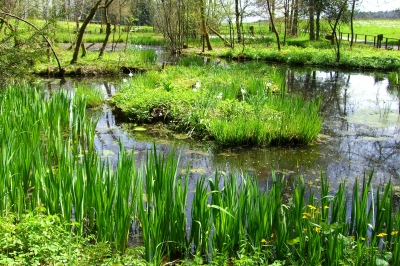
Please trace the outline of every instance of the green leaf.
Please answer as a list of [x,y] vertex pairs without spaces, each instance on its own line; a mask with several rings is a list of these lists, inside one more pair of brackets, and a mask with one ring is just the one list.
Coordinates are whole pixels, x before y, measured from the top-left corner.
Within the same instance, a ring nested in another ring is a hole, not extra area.
[[288,240],[287,239],[287,244],[292,245],[296,244],[300,242],[300,238],[298,237],[296,237],[296,238]]

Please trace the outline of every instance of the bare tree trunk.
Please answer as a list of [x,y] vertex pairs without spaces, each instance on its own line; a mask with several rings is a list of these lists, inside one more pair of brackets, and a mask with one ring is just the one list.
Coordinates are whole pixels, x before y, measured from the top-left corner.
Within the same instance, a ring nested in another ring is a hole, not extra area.
[[80,49],[84,34],[87,26],[94,16],[102,0],[98,0],[92,8],[89,14],[84,21],[81,26],[78,33],[74,51],[73,56],[73,57],[70,63],[72,64],[76,63],[78,59],[79,49]]
[[309,3],[309,39],[313,41],[315,40],[315,36],[314,21],[314,0],[310,0]]
[[319,40],[320,38],[320,10],[317,10],[316,17],[316,40]]
[[206,26],[206,20],[205,9],[206,11],[205,4],[205,0],[201,0],[201,4],[200,8],[201,14],[201,23],[200,27],[201,29],[201,33],[207,44],[207,48],[208,50],[212,50],[212,48]]
[[240,19],[239,4],[239,0],[235,0],[235,11],[236,25],[237,35],[238,43],[242,42],[241,41],[241,36]]
[[267,6],[270,18],[271,30],[275,33],[277,41],[278,48],[279,52],[281,50],[280,43],[279,35],[277,31],[276,30],[273,17],[273,13],[272,13],[270,4],[270,0],[266,0],[267,4]]
[[[109,37],[111,33],[111,24],[108,15],[108,8],[105,8],[104,10],[105,14],[106,26],[106,35],[101,48],[99,52],[99,56],[98,57],[99,59],[102,58],[103,55],[109,39]],[[128,31],[129,33],[129,30]]]
[[352,50],[353,43],[354,39],[354,30],[353,21],[355,6],[356,0],[352,0],[352,4],[350,18],[350,23],[351,37],[350,46],[350,50]]
[[284,0],[284,38],[283,43],[284,47],[286,45],[286,41],[287,33],[289,25],[289,0]]
[[299,13],[298,0],[294,0],[294,6],[292,7],[294,10],[293,15],[292,28],[291,35],[297,37],[298,35],[298,19]]
[[231,47],[231,45],[220,33],[215,30],[209,25],[207,25],[211,32],[218,36],[224,43],[225,46],[227,46]]

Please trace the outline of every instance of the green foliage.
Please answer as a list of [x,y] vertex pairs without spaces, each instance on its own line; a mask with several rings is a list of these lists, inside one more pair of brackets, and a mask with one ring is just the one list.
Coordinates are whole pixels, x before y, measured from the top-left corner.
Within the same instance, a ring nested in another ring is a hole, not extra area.
[[[204,61],[189,56],[181,64],[187,67],[170,67],[161,72],[151,72],[133,77],[129,82],[124,83],[119,92],[114,96],[112,101],[125,113],[126,117],[142,122],[152,122],[160,120],[170,122],[174,129],[202,138],[206,137],[213,138],[222,145],[257,145],[295,143],[310,143],[320,131],[322,120],[319,114],[319,101],[307,102],[297,96],[285,94],[284,87],[280,92],[278,86],[284,81],[284,74],[273,68],[269,68],[261,64],[233,65],[228,69],[217,61],[204,66]],[[231,75],[232,71],[236,74]]]
[[104,96],[100,88],[94,88],[84,84],[80,83],[79,83],[76,88],[75,93],[78,98],[84,97],[86,102],[87,107],[92,108],[101,106],[104,102],[105,97]]
[[[374,190],[371,185],[372,173],[363,179],[362,185],[357,181],[354,185],[350,204],[346,199],[344,182],[336,192],[331,192],[326,177],[321,175],[319,190],[305,194],[305,185],[301,176],[292,188],[293,194],[289,200],[283,194],[287,183],[273,174],[265,189],[260,189],[256,178],[243,173],[225,174],[217,171],[212,179],[198,178],[195,191],[189,192],[189,171],[181,173],[178,160],[172,152],[166,157],[153,148],[142,167],[137,169],[134,160],[134,153],[126,154],[122,145],[115,168],[102,160],[94,148],[94,123],[86,119],[84,98],[68,98],[65,93],[54,94],[50,99],[44,94],[28,88],[10,88],[0,95],[0,145],[0,174],[2,178],[0,185],[0,234],[0,261],[4,264],[100,264],[121,263],[145,265],[150,262],[155,264],[175,258],[191,261],[190,251],[197,255],[191,263],[202,264],[200,257],[217,265],[229,264],[248,265],[252,263],[266,263],[319,264],[335,265],[346,264],[369,265],[398,264],[400,216],[394,206],[391,182]],[[127,250],[127,241],[132,223],[141,228],[144,248]],[[189,231],[187,209],[193,214]],[[188,194],[193,192],[193,204],[188,203]],[[347,212],[348,205],[352,212]]]
[[[68,262],[76,260],[82,256],[79,251],[84,241],[77,236],[67,230],[67,224],[63,223],[59,216],[53,215],[45,215],[38,213],[29,213],[22,215],[19,219],[11,214],[4,217],[0,217],[0,233],[2,237],[0,239],[0,265],[7,265],[13,264],[22,265],[36,265],[40,264],[44,265],[55,264],[67,264]],[[39,210],[34,211],[39,213]]]

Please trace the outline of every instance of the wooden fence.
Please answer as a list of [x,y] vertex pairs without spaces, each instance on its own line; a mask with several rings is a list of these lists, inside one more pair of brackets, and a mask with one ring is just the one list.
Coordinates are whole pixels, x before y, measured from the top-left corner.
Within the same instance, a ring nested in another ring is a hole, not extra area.
[[[372,35],[360,34],[354,34],[354,42],[361,42],[365,44],[373,44],[374,47],[380,48],[384,48],[389,50],[393,50],[395,49],[400,50],[400,39],[384,37],[383,36],[382,34],[376,36]],[[339,38],[343,40],[347,40],[350,41],[351,39],[351,33],[349,33],[339,32]]]

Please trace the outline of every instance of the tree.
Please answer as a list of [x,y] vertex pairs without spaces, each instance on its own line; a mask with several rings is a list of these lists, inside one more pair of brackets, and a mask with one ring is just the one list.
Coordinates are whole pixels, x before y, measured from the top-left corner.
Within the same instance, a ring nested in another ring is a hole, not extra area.
[[270,2],[270,0],[266,0],[266,1],[268,12],[270,19],[271,28],[272,30],[275,34],[277,41],[278,50],[280,51],[281,49],[280,44],[279,33],[277,31],[275,27],[274,18]]
[[336,61],[339,62],[340,60],[340,40],[336,33],[337,27],[339,26],[340,22],[344,22],[346,21],[348,0],[336,0],[329,2],[325,10],[325,13],[327,17],[327,19],[332,31],[332,37],[331,42],[332,44],[336,43]]
[[105,1],[104,5],[100,5],[102,1],[103,0],[96,0],[96,1],[90,10],[88,16],[87,16],[79,29],[72,59],[70,63],[73,64],[77,62],[78,58],[79,51],[81,46],[84,34],[87,26],[91,20],[92,20],[96,13],[99,8],[108,8],[108,6],[115,0],[105,0]]
[[309,4],[308,8],[309,14],[309,39],[312,41],[316,40],[315,39],[314,19],[315,11],[314,13],[315,7],[315,5],[314,0],[309,0]]
[[[183,48],[184,44],[184,39],[185,25],[188,25],[188,23],[185,24],[185,15],[189,17],[189,6],[182,0],[155,0],[154,5],[154,23],[158,30],[162,32],[167,43],[169,49],[172,54],[180,53]],[[193,5],[192,8],[197,8],[197,6]],[[190,11],[194,12],[193,10]]]

